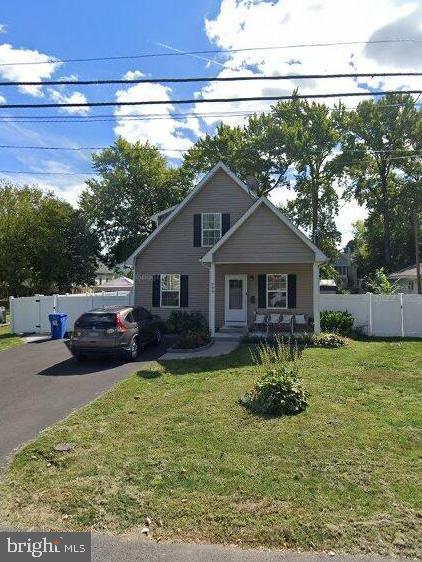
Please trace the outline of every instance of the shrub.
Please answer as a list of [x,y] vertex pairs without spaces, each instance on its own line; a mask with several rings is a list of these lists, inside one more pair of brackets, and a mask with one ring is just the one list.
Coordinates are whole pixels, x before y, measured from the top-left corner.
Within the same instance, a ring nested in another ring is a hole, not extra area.
[[353,315],[346,311],[323,311],[320,316],[321,320],[321,328],[323,332],[333,332],[338,333],[342,335],[347,335],[352,332],[353,322]]
[[181,349],[192,349],[196,348],[201,347],[207,344],[211,341],[210,333],[208,328],[198,331],[190,331],[182,335],[175,346],[176,348]]
[[199,312],[178,311],[180,310],[171,312],[171,313],[167,322],[167,329],[169,333],[182,334],[186,334],[189,332],[199,332],[208,330],[208,324],[206,318]]
[[346,341],[342,337],[335,333],[322,333],[314,338],[314,343],[315,347],[328,348],[337,348],[342,347],[346,345]]
[[269,415],[295,415],[305,410],[308,405],[307,394],[304,389],[302,381],[299,375],[299,371],[297,362],[291,362],[291,363],[275,365],[259,379],[252,391],[246,394],[240,399],[240,403],[252,411],[257,413]]
[[251,391],[240,398],[240,403],[254,412],[271,415],[292,415],[303,411],[308,405],[306,392],[299,374],[299,359],[302,351],[290,339],[286,341],[276,335],[274,345],[263,343],[258,344],[256,351],[251,351],[252,359],[262,376]]

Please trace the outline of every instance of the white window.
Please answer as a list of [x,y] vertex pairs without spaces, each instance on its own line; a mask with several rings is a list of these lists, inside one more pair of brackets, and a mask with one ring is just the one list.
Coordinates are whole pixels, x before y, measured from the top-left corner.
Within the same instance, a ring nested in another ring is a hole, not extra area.
[[180,274],[160,274],[160,306],[164,308],[178,308],[180,305]]
[[204,247],[210,247],[215,245],[221,237],[222,223],[222,218],[221,213],[202,213],[202,236],[201,245]]
[[267,308],[287,309],[287,274],[267,274]]

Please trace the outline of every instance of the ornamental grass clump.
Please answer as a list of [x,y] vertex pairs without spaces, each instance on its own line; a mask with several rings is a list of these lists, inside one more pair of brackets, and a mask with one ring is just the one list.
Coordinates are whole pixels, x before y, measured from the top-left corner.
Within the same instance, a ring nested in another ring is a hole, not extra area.
[[287,415],[295,415],[305,410],[308,405],[308,396],[299,373],[299,359],[301,352],[296,345],[287,344],[279,338],[275,345],[271,346],[265,343],[260,344],[252,354],[252,358],[261,376],[252,390],[241,397],[240,403],[255,413],[278,416]]

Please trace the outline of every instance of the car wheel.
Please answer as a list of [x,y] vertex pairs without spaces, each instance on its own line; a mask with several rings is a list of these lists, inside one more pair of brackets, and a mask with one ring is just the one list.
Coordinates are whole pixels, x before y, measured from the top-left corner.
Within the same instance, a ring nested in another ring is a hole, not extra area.
[[131,341],[130,347],[128,352],[128,356],[130,360],[134,360],[137,358],[139,351],[139,347],[138,343],[137,338],[133,338],[132,343]]
[[155,340],[154,343],[158,345],[158,343],[159,345],[162,339],[162,335],[160,331],[158,330],[156,334]]

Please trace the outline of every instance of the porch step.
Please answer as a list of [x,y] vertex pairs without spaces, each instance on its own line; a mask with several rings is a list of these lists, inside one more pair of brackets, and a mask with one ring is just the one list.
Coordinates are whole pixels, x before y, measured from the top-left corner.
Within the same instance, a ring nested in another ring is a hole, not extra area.
[[215,334],[214,339],[218,341],[240,341],[243,336],[247,333],[247,328],[242,326],[236,327],[226,326],[222,326]]

